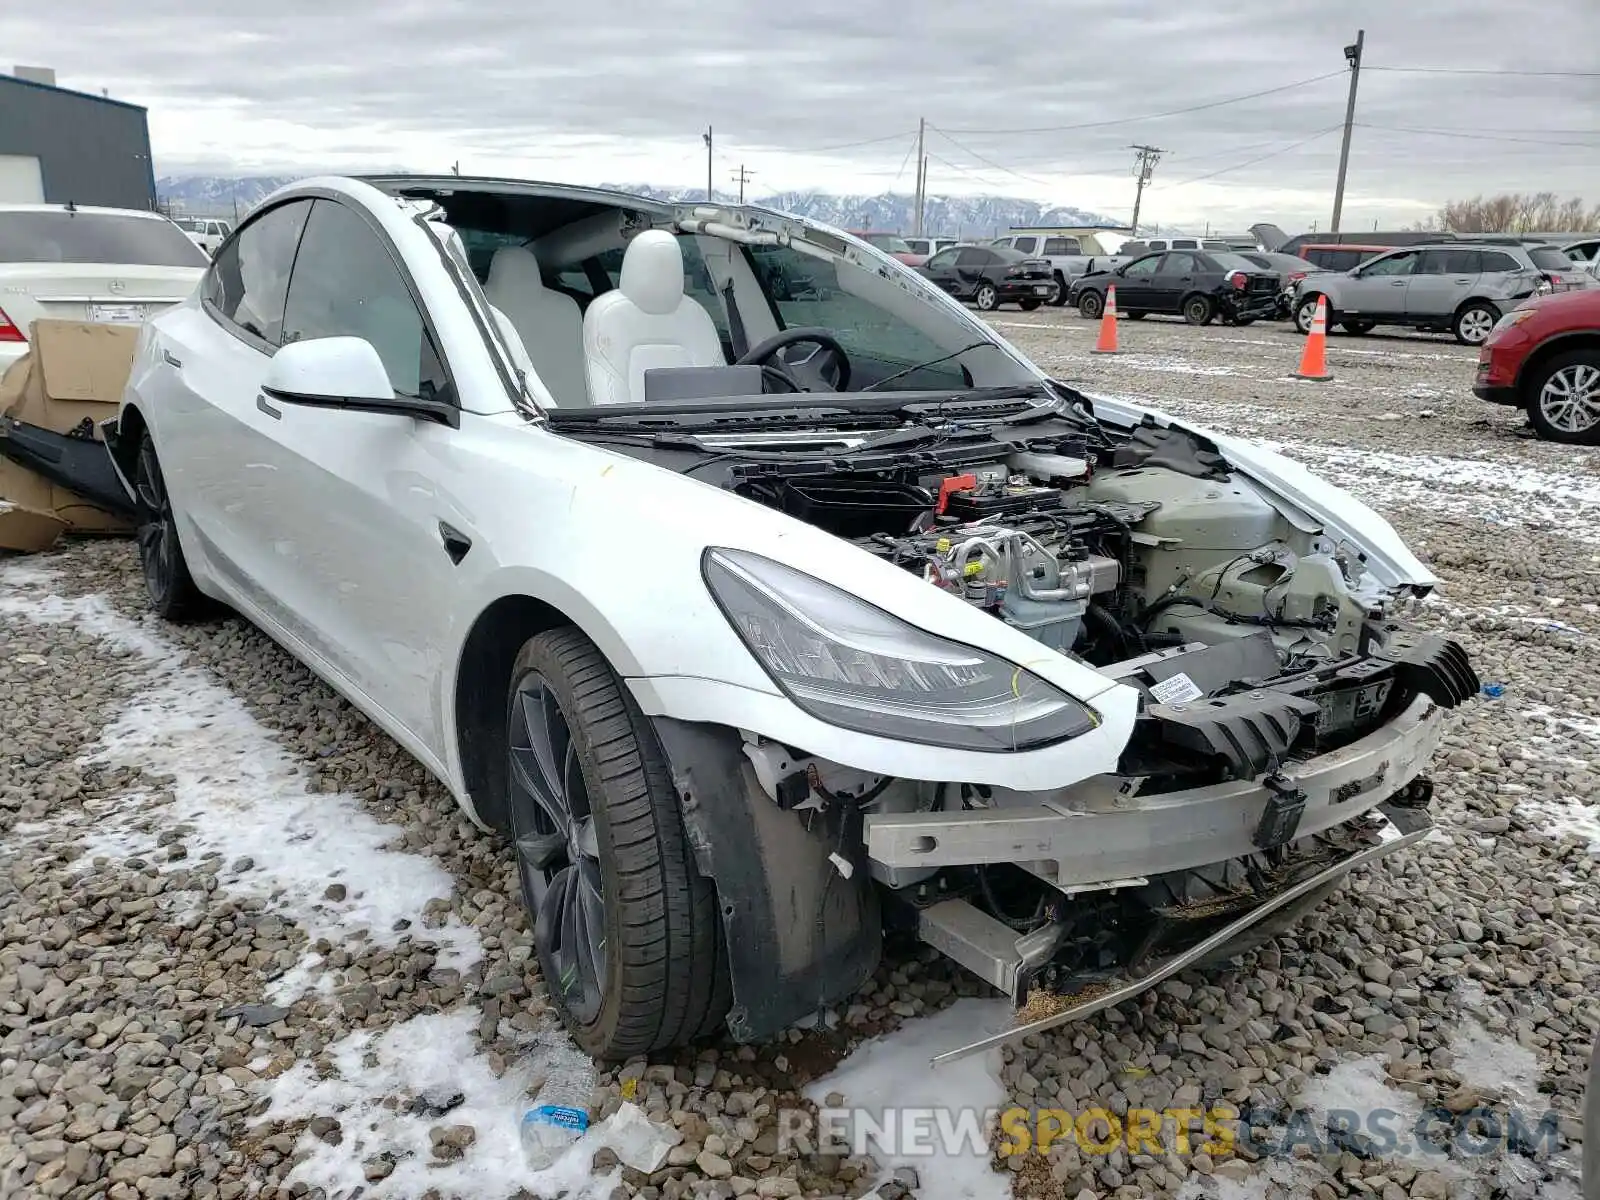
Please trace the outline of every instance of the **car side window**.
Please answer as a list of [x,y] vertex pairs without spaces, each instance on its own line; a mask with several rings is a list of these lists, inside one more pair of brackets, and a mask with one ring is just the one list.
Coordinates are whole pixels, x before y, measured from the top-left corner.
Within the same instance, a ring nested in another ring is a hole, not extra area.
[[943,269],[955,265],[959,251],[954,249],[945,249],[934,255],[926,264],[928,268]]
[[285,300],[290,274],[311,207],[310,200],[297,200],[272,208],[243,227],[237,236],[220,249],[202,284],[202,297],[220,318],[273,347],[281,342]]
[[1159,273],[1165,275],[1192,275],[1200,269],[1195,255],[1188,253],[1174,252],[1166,254],[1159,269]]
[[1033,254],[1036,250],[1038,243],[1038,239],[1030,236],[1028,237],[1018,237],[1012,240],[1011,244],[1014,249],[1027,254]]
[[1482,251],[1481,256],[1483,273],[1513,272],[1523,269],[1515,259],[1504,252],[1492,251]]
[[425,327],[422,316],[394,260],[379,234],[355,210],[337,201],[317,199],[308,219],[288,291],[283,322],[283,343],[338,336],[355,336],[367,340],[376,350],[397,393],[437,400],[446,389],[446,378],[439,355]]
[[1391,277],[1408,276],[1415,272],[1419,256],[1414,252],[1404,252],[1373,261],[1363,269],[1363,275],[1373,277]]
[[1059,256],[1078,255],[1084,253],[1077,239],[1065,237],[1053,237],[1045,239],[1042,253],[1047,256]]
[[960,250],[957,265],[964,267],[982,267],[990,265],[994,260],[995,256],[991,251],[977,247],[968,247]]
[[1419,275],[1442,275],[1450,272],[1449,259],[1451,252],[1443,250],[1428,250],[1421,254],[1415,273]]
[[1125,269],[1124,274],[1130,277],[1147,277],[1156,273],[1164,256],[1160,255],[1153,255],[1147,258],[1136,261]]

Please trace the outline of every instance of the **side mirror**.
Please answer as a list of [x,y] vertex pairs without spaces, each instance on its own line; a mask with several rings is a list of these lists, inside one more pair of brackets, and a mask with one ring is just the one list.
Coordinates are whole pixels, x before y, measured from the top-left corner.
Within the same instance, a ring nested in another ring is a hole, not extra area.
[[459,427],[458,409],[441,401],[397,395],[376,349],[366,339],[350,336],[337,336],[287,343],[278,349],[271,360],[261,389],[266,395],[280,402],[308,407],[340,409],[409,416]]

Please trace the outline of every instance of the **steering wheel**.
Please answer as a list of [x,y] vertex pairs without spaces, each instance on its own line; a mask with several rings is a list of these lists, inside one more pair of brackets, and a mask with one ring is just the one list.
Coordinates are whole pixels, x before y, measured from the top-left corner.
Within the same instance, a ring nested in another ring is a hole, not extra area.
[[[830,331],[821,327],[796,327],[782,331],[747,350],[734,365],[759,365],[779,378],[795,391],[847,391],[851,376],[851,365],[846,351]],[[785,356],[778,353],[794,344],[813,343],[817,348],[802,359]]]

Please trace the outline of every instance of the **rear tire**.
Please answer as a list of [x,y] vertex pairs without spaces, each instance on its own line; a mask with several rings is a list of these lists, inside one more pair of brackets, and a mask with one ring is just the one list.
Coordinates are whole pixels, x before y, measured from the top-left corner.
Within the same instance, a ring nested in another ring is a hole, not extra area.
[[1086,319],[1095,320],[1100,318],[1104,310],[1104,300],[1100,293],[1090,290],[1085,290],[1080,295],[1077,302],[1077,306],[1080,316]]
[[1526,385],[1527,409],[1530,421],[1541,438],[1562,443],[1584,445],[1600,445],[1600,349],[1578,349],[1553,357],[1538,367]]
[[1191,295],[1184,299],[1181,310],[1187,323],[1194,326],[1208,326],[1216,316],[1216,306],[1210,298],[1202,295]]
[[1019,308],[1025,312],[1029,312],[1037,310],[1044,301],[1037,299],[1025,299],[1018,302]]
[[[523,898],[534,926],[535,951],[552,1003],[577,1044],[597,1060],[615,1061],[691,1042],[718,1029],[730,1005],[731,983],[715,887],[696,868],[667,763],[651,727],[598,649],[578,630],[568,627],[540,633],[524,644],[514,663],[507,699],[507,748],[511,770],[508,799]],[[566,827],[560,828],[562,799],[550,799],[550,777],[565,797]]]
[[145,430],[137,448],[133,483],[135,494],[136,534],[142,571],[153,610],[165,621],[181,623],[200,619],[215,612],[215,606],[195,585],[182,550],[172,500],[167,489],[151,435]]
[[1474,302],[1466,305],[1456,315],[1451,326],[1451,331],[1458,343],[1471,346],[1481,346],[1500,317],[1499,311],[1484,302]]
[[1048,302],[1052,307],[1060,307],[1066,305],[1068,286],[1065,277],[1058,271],[1055,275],[1056,292]]
[[1125,312],[1121,315],[1130,320],[1142,320],[1147,316],[1146,312],[1139,310]]

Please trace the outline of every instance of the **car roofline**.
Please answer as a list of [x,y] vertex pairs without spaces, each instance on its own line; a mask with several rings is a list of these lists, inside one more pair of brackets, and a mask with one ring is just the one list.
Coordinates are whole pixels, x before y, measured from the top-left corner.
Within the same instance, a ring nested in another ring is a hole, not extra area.
[[116,207],[112,206],[74,205],[69,206],[65,202],[36,204],[0,203],[0,214],[11,213],[72,213],[78,215],[113,215],[130,216],[165,221],[169,219],[166,215],[157,211]]
[[[455,175],[376,174],[348,176],[391,195],[400,195],[409,190],[445,191],[456,190],[497,191],[512,194],[586,201],[620,207],[628,207],[667,216],[683,203],[656,199],[618,189],[504,177]],[[741,206],[718,202],[718,208],[736,208]]]

